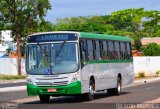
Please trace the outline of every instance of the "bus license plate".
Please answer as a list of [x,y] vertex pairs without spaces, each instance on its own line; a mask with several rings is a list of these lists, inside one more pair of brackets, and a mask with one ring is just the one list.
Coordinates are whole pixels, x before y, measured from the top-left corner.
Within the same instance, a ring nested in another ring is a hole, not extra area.
[[56,92],[58,90],[51,88],[47,90],[49,91],[47,92]]

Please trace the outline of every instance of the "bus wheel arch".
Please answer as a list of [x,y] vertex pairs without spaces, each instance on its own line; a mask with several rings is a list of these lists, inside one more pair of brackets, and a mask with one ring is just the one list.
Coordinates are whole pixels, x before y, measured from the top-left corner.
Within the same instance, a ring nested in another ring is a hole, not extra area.
[[120,72],[117,77],[118,78],[122,81],[122,77]]
[[93,89],[94,87],[94,92],[95,90],[95,80],[94,76],[91,76],[89,80],[89,85],[91,81],[92,82],[94,86]]

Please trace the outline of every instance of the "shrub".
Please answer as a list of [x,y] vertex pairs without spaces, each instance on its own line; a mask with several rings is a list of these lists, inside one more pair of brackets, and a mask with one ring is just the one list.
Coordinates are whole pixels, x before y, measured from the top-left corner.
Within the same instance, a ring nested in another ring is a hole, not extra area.
[[156,76],[159,76],[160,74],[160,70],[156,71]]
[[138,78],[144,78],[145,76],[145,72],[139,72],[138,74]]
[[158,44],[154,43],[149,43],[151,44],[148,44],[144,50],[145,51],[143,51],[145,56],[160,56],[160,46]]
[[25,79],[27,77],[23,75],[6,75],[0,74],[0,80],[6,80],[19,79]]

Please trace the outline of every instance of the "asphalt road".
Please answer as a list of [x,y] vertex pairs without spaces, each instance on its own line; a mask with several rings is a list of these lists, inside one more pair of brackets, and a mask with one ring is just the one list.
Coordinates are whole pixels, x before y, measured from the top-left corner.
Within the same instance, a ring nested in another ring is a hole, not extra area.
[[0,87],[0,88],[11,87],[19,86],[23,86],[26,85],[26,82],[19,82],[17,83],[8,83],[2,84],[1,82]]
[[3,103],[10,102],[17,103],[19,108],[26,109],[32,108],[33,109],[37,109],[35,108],[42,109],[75,109],[73,108],[80,109],[86,109],[84,108],[91,109],[112,109],[116,108],[116,104],[119,103],[145,103],[145,102],[160,98],[160,81],[156,81],[158,82],[149,83],[145,83],[140,85],[134,85],[132,84],[128,87],[123,88],[122,91],[123,92],[122,95],[118,96],[111,96],[109,95],[105,92],[96,93],[95,96],[95,100],[91,101],[86,101],[82,98],[72,97],[53,97],[51,98],[49,103],[47,104],[41,104],[41,103],[38,98],[39,97],[28,97],[25,91],[20,92],[4,93],[0,93],[0,101],[1,105]]

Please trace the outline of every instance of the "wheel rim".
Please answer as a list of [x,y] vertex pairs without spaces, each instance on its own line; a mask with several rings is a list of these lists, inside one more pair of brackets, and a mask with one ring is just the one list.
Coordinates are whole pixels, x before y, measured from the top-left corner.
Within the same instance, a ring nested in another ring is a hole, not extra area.
[[89,90],[90,94],[94,94],[93,87],[94,86],[90,85]]
[[93,87],[90,83],[89,90],[89,99],[92,100],[93,100],[94,96],[94,92]]
[[117,87],[118,91],[118,94],[122,93],[121,92],[121,81],[119,79],[118,84],[118,89]]

